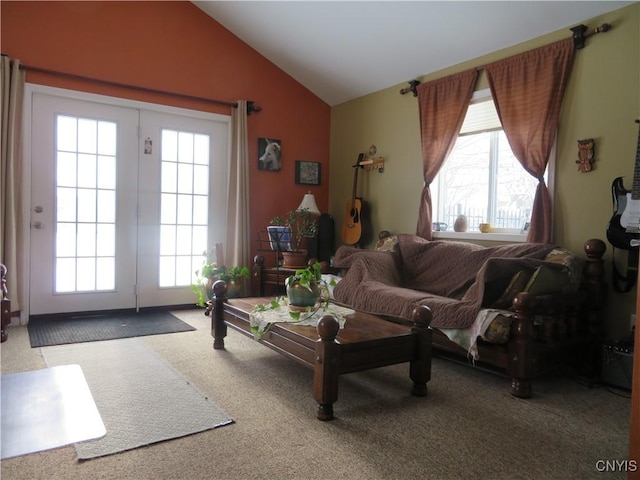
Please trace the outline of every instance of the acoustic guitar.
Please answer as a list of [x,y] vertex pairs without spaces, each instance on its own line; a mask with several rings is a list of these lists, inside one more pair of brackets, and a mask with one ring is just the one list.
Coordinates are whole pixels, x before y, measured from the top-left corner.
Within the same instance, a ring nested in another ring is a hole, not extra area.
[[366,205],[361,198],[356,196],[357,189],[358,173],[362,167],[361,163],[364,159],[364,153],[360,153],[357,162],[354,166],[354,175],[352,196],[351,200],[347,202],[345,219],[342,228],[342,239],[345,244],[350,245],[355,245],[363,240],[363,215],[366,214]]
[[[631,240],[638,240],[640,232],[640,130],[639,130],[633,182],[631,190],[627,190],[624,186],[622,177],[617,177],[612,184],[612,193],[614,208],[614,213],[607,227],[607,237],[609,241],[614,247],[627,250],[632,250]],[[640,119],[635,121],[640,124]]]

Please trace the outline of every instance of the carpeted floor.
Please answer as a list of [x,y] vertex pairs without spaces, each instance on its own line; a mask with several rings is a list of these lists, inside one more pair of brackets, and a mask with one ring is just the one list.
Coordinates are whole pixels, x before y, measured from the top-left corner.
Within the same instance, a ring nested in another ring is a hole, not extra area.
[[28,328],[31,347],[38,347],[88,342],[162,334],[190,331],[195,329],[168,312],[156,311],[134,313],[123,313],[70,317],[51,318],[50,316],[30,319]]
[[[209,318],[197,310],[175,313],[198,330],[177,335],[148,336],[138,339],[188,379],[236,420],[234,425],[79,463],[71,446],[1,461],[2,480],[77,479],[202,479],[383,480],[430,479],[518,480],[626,479],[625,472],[598,471],[598,460],[625,460],[628,446],[630,402],[623,392],[585,385],[570,377],[552,376],[534,382],[534,397],[526,401],[507,395],[508,379],[440,359],[434,359],[428,398],[411,397],[407,365],[399,365],[341,376],[334,421],[322,422],[316,420],[312,371],[229,329],[225,351],[213,350]],[[30,349],[26,327],[9,327],[9,340],[1,345],[2,373],[44,368],[39,349]]]

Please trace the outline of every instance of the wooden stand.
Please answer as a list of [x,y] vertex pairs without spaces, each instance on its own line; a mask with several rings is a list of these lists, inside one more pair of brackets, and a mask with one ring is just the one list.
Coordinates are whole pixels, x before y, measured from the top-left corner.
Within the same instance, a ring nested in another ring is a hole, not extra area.
[[631,412],[629,444],[629,461],[636,467],[633,469],[629,469],[628,476],[628,480],[640,480],[640,354],[637,350],[638,345],[640,345],[640,323],[638,320],[640,313],[640,282],[637,287],[636,310],[636,319],[634,343],[636,349],[633,362]]
[[6,265],[0,264],[0,310],[0,321],[1,325],[0,338],[0,342],[5,342],[8,338],[8,333],[6,327],[11,323],[11,303],[8,297],[8,291],[6,285],[6,276],[7,270]]

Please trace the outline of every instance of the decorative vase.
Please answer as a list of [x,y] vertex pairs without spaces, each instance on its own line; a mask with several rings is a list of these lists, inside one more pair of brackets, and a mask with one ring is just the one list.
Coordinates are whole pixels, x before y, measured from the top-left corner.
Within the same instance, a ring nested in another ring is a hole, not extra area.
[[454,231],[457,232],[466,232],[467,230],[468,223],[467,218],[465,215],[461,214],[456,219],[454,223]]
[[297,250],[299,251],[284,252],[286,251],[281,252],[284,260],[283,266],[289,268],[305,268],[307,265],[307,260],[308,250]]
[[311,284],[311,290],[310,290],[296,282],[291,285],[287,285],[286,290],[290,306],[302,308],[311,307],[315,306],[321,295],[321,291],[319,286],[316,282]]

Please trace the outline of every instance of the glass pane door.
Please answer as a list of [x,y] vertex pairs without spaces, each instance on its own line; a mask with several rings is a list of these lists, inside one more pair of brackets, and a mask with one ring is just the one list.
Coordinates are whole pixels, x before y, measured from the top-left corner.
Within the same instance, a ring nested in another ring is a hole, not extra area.
[[136,262],[137,153],[138,148],[137,129],[139,114],[136,110],[45,95],[35,93],[32,100],[31,182],[30,315],[53,313],[135,308]]
[[[138,270],[139,287],[138,291],[140,307],[159,304],[196,304],[197,298],[190,287],[195,282],[195,271],[201,267],[204,253],[211,249],[215,243],[224,242],[226,233],[225,221],[229,126],[227,118],[220,121],[145,111],[141,114],[142,134],[146,147],[140,156],[139,195],[140,200]],[[155,190],[148,187],[152,178],[157,178],[159,183]]]
[[170,114],[115,106],[109,104],[34,93],[32,102],[31,179],[30,315],[122,309],[195,303],[198,299],[190,289],[204,252],[225,239],[226,186],[229,145],[229,117],[166,108]]

